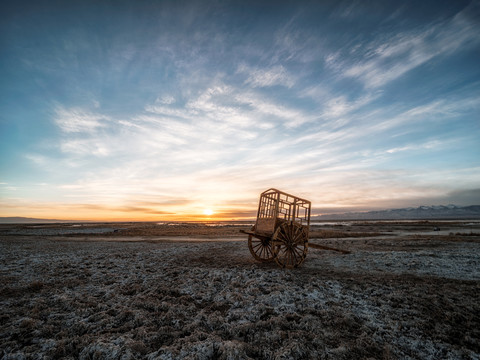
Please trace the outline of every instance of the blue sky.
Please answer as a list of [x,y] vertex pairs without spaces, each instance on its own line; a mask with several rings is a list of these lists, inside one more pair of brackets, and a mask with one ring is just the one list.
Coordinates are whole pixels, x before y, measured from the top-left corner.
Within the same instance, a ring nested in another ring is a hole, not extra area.
[[219,216],[235,218],[254,215],[259,193],[272,186],[312,200],[315,213],[445,204],[471,205],[480,203],[480,3],[476,1],[320,1],[312,2],[182,1],[6,1],[0,5],[1,46],[0,67],[0,216],[17,216],[94,219],[157,219],[201,217],[207,208]]

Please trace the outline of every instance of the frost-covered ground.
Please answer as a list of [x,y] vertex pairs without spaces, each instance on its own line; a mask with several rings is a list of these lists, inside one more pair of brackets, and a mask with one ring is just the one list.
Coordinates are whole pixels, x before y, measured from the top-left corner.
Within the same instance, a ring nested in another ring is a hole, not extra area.
[[329,246],[352,250],[351,254],[311,249],[303,266],[294,270],[282,270],[272,263],[259,264],[251,257],[244,237],[209,242],[161,241],[156,238],[115,238],[88,237],[28,236],[0,236],[0,357],[4,359],[44,358],[117,359],[348,359],[480,359],[480,236],[422,236],[382,237],[312,240]]

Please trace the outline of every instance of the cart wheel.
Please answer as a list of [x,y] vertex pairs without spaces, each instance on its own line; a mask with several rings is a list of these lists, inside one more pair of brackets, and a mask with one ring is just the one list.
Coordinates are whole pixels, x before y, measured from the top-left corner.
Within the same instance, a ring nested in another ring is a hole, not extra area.
[[280,267],[285,268],[294,268],[302,264],[306,257],[308,249],[308,234],[306,228],[303,226],[294,222],[286,222],[279,226],[273,236],[272,247],[275,260]]
[[[264,262],[273,261],[274,255],[272,250],[271,243],[270,239],[260,239],[249,234],[248,243],[249,249],[252,255],[256,260]],[[252,231],[255,231],[255,227],[252,227]]]

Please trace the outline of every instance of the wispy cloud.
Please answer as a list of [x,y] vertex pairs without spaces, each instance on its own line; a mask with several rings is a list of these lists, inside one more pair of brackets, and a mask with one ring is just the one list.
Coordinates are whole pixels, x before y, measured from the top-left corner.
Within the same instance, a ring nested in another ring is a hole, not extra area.
[[157,98],[156,103],[161,103],[159,104],[168,105],[172,104],[175,102],[175,98],[173,96],[169,95],[164,95],[162,96]]
[[405,128],[412,123],[418,124],[418,128],[412,128],[412,131],[421,127],[430,127],[430,122],[437,123],[444,121],[451,121],[466,113],[470,113],[480,108],[480,99],[474,96],[463,99],[448,98],[435,100],[429,103],[426,103],[398,113],[383,120],[377,121],[368,125],[368,131],[372,133],[381,131],[382,132],[392,128],[399,127]]
[[427,150],[436,148],[442,144],[440,141],[436,140],[432,141],[431,141],[424,144],[408,144],[404,146],[392,148],[386,150],[387,153],[392,154],[407,151]]
[[[241,89],[223,84],[217,84],[204,90],[196,97],[190,100],[183,108],[149,105],[145,109],[149,112],[165,116],[178,117],[180,127],[189,128],[188,123],[194,123],[206,126],[222,124],[217,130],[219,132],[231,130],[239,131],[240,137],[246,128],[250,128],[248,137],[252,138],[255,129],[270,129],[280,124],[293,127],[298,119],[305,119],[310,116],[299,108],[288,107],[265,98],[265,96],[250,89]],[[205,122],[204,118],[214,122],[214,124]]]
[[27,153],[29,154],[25,154],[25,158],[33,162],[35,165],[40,166],[44,166],[48,164],[49,163],[49,159],[45,156],[41,154],[31,153]]
[[408,32],[393,34],[385,40],[374,40],[365,46],[363,54],[356,54],[358,60],[352,64],[349,60],[343,60],[339,53],[332,53],[326,57],[326,62],[331,68],[341,72],[341,76],[355,78],[363,82],[367,88],[377,88],[389,82],[398,78],[407,72],[425,63],[435,57],[441,55],[448,55],[461,48],[465,49],[476,44],[480,41],[478,35],[480,28],[479,23],[469,17],[470,8],[466,8],[454,17],[441,23],[433,24],[426,28],[422,28]]
[[91,139],[71,139],[65,140],[61,142],[60,147],[61,151],[66,153],[81,154],[88,156],[102,156],[100,157],[109,156],[111,149],[109,149],[107,144],[102,141],[103,140],[96,138]]
[[242,74],[246,74],[248,76],[244,83],[254,87],[268,87],[278,85],[285,86],[289,88],[293,86],[295,82],[293,77],[287,71],[282,65],[276,65],[270,68],[263,69],[257,68],[253,68],[245,64],[242,64],[238,67],[237,72]]
[[105,127],[109,117],[104,115],[95,114],[78,108],[72,108],[68,109],[59,105],[55,110],[55,123],[60,127],[62,131],[69,133],[91,133],[96,131],[100,128]]

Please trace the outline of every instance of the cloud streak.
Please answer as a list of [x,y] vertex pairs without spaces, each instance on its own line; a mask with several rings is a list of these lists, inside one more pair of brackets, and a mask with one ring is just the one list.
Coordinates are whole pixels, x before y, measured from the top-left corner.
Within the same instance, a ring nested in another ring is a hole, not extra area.
[[281,65],[276,65],[270,68],[264,69],[252,68],[245,64],[241,64],[237,70],[238,73],[247,74],[247,78],[244,83],[254,88],[259,87],[268,87],[277,85],[284,86],[289,88],[293,86],[295,82],[292,76],[288,74],[287,70]]
[[366,52],[363,57],[354,64],[350,64],[346,61],[339,60],[338,55],[331,55],[326,58],[326,62],[333,68],[342,71],[342,76],[358,79],[368,88],[378,88],[398,78],[413,69],[427,62],[436,56],[449,55],[460,49],[462,50],[477,46],[480,40],[477,35],[480,30],[478,22],[469,17],[470,7],[460,12],[451,19],[430,26],[424,29],[402,33],[397,33],[380,42],[375,40],[366,46]]
[[55,123],[59,126],[61,130],[67,133],[92,133],[98,131],[99,129],[107,126],[106,121],[108,121],[110,117],[103,115],[93,114],[78,108],[67,109],[61,106],[55,109]]

